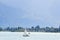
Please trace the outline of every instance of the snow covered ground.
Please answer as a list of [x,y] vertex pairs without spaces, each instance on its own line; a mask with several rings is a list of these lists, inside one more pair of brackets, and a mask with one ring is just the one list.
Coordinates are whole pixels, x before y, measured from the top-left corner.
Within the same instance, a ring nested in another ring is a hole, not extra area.
[[47,33],[35,32],[30,32],[29,36],[31,37],[23,37],[23,34],[25,33],[21,32],[0,32],[0,40],[60,40],[60,33]]

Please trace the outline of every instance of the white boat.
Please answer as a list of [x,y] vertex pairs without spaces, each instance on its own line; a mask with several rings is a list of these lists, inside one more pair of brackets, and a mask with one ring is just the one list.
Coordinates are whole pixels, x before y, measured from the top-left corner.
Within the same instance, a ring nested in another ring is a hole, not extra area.
[[24,37],[29,37],[29,35],[26,29],[25,30],[23,36]]

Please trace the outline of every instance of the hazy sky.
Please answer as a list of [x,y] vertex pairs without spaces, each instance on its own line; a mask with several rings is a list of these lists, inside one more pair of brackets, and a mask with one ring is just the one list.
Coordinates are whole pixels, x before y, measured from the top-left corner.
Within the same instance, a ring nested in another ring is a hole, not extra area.
[[[10,26],[16,26],[19,25],[19,26],[30,27],[30,26],[36,26],[36,25],[40,25],[41,27],[44,27],[44,26],[54,26],[54,27],[58,27],[60,25],[60,0],[0,0],[0,5],[2,5],[2,4],[7,7],[4,7],[4,9],[2,7],[0,7],[2,11],[2,12],[0,11],[0,24],[1,26],[7,26],[7,25],[10,25]],[[6,9],[9,9],[6,11]],[[5,8],[8,7],[8,8]],[[5,9],[5,10],[4,9]],[[3,12],[4,12],[4,13]],[[2,13],[3,13],[3,14]]]

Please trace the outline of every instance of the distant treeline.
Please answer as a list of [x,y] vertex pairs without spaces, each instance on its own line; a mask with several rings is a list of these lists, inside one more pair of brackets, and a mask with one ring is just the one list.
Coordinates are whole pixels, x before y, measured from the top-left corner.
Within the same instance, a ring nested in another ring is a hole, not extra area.
[[60,25],[59,28],[49,27],[40,28],[40,26],[38,24],[36,27],[32,26],[31,28],[27,28],[19,27],[8,27],[4,28],[0,27],[0,31],[5,31],[16,32],[24,32],[25,28],[28,32],[60,32]]

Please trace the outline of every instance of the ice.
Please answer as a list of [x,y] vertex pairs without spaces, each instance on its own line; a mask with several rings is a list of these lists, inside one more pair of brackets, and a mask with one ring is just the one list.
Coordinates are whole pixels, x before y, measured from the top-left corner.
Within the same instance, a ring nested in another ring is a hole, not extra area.
[[47,33],[35,32],[30,32],[29,36],[31,37],[23,37],[23,34],[25,33],[21,32],[0,32],[0,40],[60,40],[60,33]]

